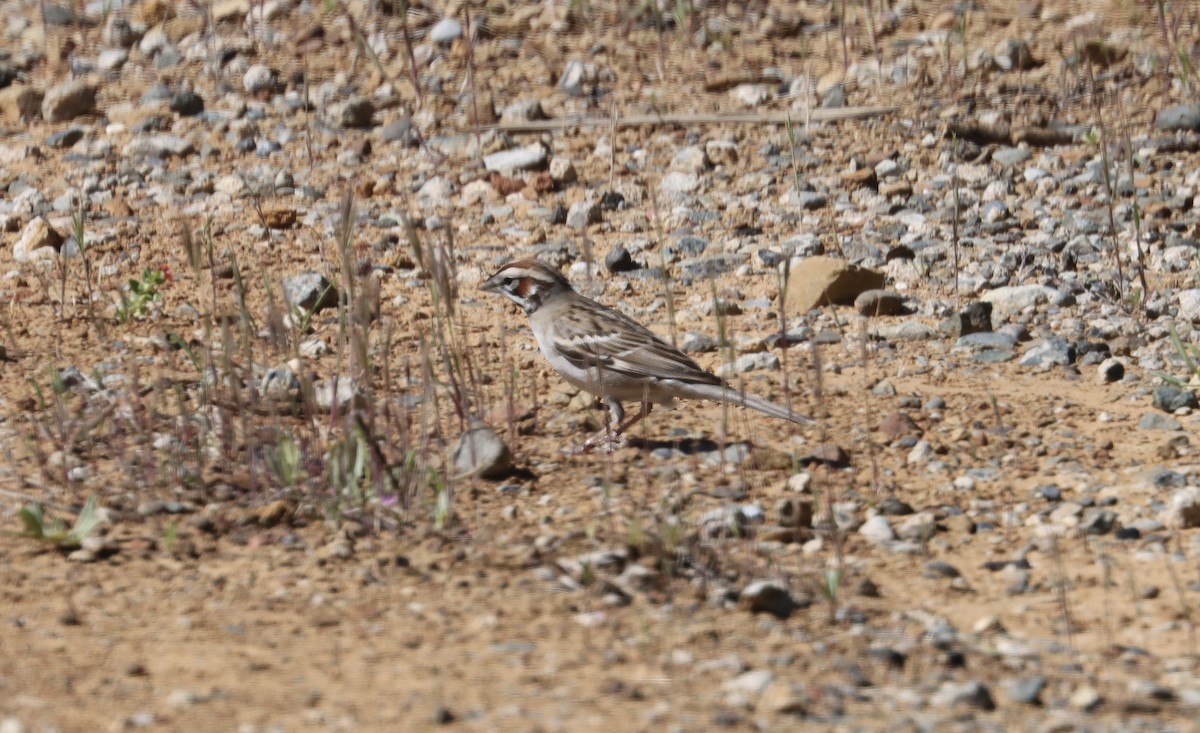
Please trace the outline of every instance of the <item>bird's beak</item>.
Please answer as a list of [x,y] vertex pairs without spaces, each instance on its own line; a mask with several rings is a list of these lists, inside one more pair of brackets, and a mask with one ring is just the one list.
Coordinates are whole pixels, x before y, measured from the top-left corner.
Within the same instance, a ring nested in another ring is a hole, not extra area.
[[484,282],[480,287],[484,292],[496,292],[499,287],[499,280],[493,276],[493,277]]

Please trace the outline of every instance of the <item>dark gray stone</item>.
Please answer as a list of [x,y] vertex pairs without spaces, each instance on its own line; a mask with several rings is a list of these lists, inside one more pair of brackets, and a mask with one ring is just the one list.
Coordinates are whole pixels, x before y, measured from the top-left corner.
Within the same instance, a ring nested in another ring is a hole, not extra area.
[[1155,121],[1155,127],[1160,130],[1175,131],[1200,131],[1200,105],[1194,104],[1182,104],[1169,107],[1159,112]]
[[294,307],[313,312],[332,307],[336,307],[338,300],[338,292],[331,282],[321,274],[313,272],[306,272],[283,280],[283,289],[285,300]]

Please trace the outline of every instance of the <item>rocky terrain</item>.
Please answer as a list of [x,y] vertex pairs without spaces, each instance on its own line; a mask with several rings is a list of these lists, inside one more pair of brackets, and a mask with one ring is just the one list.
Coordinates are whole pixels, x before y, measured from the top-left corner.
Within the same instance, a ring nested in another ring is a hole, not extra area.
[[[0,450],[0,733],[99,730],[476,730],[1185,731],[1200,728],[1200,663],[1192,607],[1200,602],[1200,466],[1192,440],[1197,424],[1200,180],[1200,11],[1193,3],[1007,1],[996,4],[454,0],[450,2],[5,1],[0,49]],[[503,261],[532,256],[561,267],[581,291],[638,319],[738,386],[816,417],[812,429],[709,403],[656,411],[612,453],[572,450],[602,425],[603,408],[547,369],[518,310],[477,287]]]

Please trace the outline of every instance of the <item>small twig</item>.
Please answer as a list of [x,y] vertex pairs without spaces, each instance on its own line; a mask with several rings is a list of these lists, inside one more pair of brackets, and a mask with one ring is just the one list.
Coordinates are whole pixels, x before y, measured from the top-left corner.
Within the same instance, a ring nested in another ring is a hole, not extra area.
[[[508,123],[481,126],[479,130],[493,130],[512,133],[528,133],[551,132],[570,127],[592,127],[611,126],[616,128],[663,124],[667,125],[724,124],[740,123],[753,124],[785,124],[788,112],[774,113],[745,113],[723,114],[699,113],[636,115],[609,118],[572,116],[551,120]],[[884,116],[895,111],[897,107],[849,107],[837,109],[818,109],[811,112],[811,122],[827,122]]]

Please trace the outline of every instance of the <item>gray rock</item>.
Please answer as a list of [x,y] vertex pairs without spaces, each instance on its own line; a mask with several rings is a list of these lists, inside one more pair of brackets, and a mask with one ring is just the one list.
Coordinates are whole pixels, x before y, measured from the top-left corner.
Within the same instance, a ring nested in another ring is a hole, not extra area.
[[1019,70],[1028,70],[1036,67],[1040,64],[1033,56],[1028,43],[1021,39],[1005,39],[1000,42],[995,49],[993,54],[996,65],[1004,71]]
[[756,352],[758,353],[745,354],[738,357],[731,363],[722,364],[717,370],[718,375],[727,376],[759,370],[776,370],[780,368],[780,359],[776,354],[769,352]]
[[364,402],[364,397],[355,387],[352,379],[348,375],[316,382],[313,387],[313,395],[314,405],[319,413],[327,414],[335,411],[340,412],[345,412],[355,407],[361,407]]
[[419,144],[419,137],[409,118],[406,118],[390,123],[382,127],[379,132],[381,138],[386,142],[399,142],[407,146],[412,147]]
[[599,204],[594,201],[586,200],[577,202],[571,205],[567,215],[566,224],[573,229],[580,230],[584,230],[590,224],[601,222],[601,213]]
[[1194,322],[1200,321],[1200,288],[1179,290],[1177,297],[1179,302],[1178,317],[1182,319]]
[[301,384],[299,379],[293,371],[285,368],[271,368],[264,373],[259,385],[259,392],[263,397],[276,402],[298,402],[301,395]]
[[1187,529],[1200,527],[1200,488],[1190,486],[1174,491],[1171,496],[1167,508],[1160,514],[1159,519],[1166,527],[1177,529]]
[[1062,500],[1062,491],[1060,487],[1052,484],[1048,484],[1037,487],[1036,491],[1038,496],[1048,502],[1056,503]]
[[1007,206],[1003,201],[994,200],[986,203],[981,211],[980,216],[983,221],[989,223],[996,223],[1004,220],[1009,217],[1009,210]]
[[609,251],[605,258],[605,266],[611,272],[615,273],[632,271],[639,269],[639,265],[633,260],[632,256],[626,248],[618,244]]
[[418,189],[417,194],[418,199],[424,199],[433,202],[441,202],[448,201],[454,190],[454,186],[451,182],[440,176],[435,176],[427,181]]
[[515,101],[504,109],[501,114],[501,121],[507,123],[535,121],[548,119],[540,100],[534,99],[524,99]]
[[45,121],[51,123],[66,121],[93,111],[95,107],[97,86],[84,78],[60,83],[52,87],[47,91],[42,103],[42,115]]
[[46,144],[51,147],[56,148],[68,148],[74,146],[84,135],[84,129],[77,127],[73,127],[68,129],[53,133],[46,138]]
[[822,108],[829,109],[841,108],[845,106],[846,102],[846,97],[845,90],[842,84],[836,84],[825,91],[822,95],[821,104]]
[[897,322],[872,322],[868,329],[871,337],[890,342],[900,342],[923,341],[937,338],[938,334],[935,328],[925,323],[908,320]]
[[101,38],[103,45],[111,49],[130,49],[138,40],[140,35],[123,15],[118,13],[111,13],[102,31]]
[[706,335],[694,332],[688,332],[683,335],[679,345],[681,350],[685,353],[703,353],[715,351],[717,346],[716,340]]
[[549,170],[552,181],[559,186],[571,184],[577,180],[577,172],[572,162],[569,158],[561,157],[555,157],[550,161]]
[[730,96],[739,103],[748,107],[754,107],[762,104],[771,99],[775,91],[773,85],[757,83],[746,83],[735,86],[730,92]]
[[1128,692],[1131,698],[1137,700],[1166,702],[1174,700],[1176,696],[1172,689],[1149,680],[1141,679],[1132,679],[1128,685]]
[[75,13],[69,8],[63,5],[56,3],[46,3],[42,9],[44,20],[47,25],[60,26],[65,26],[72,25],[76,19]]
[[721,686],[722,691],[756,698],[763,693],[774,680],[774,675],[771,671],[764,669],[758,669],[745,672],[731,679],[724,682]]
[[1023,163],[1029,159],[1031,155],[1027,149],[1007,147],[996,150],[992,155],[992,160],[1006,167],[1014,167]]
[[58,381],[64,389],[70,389],[80,388],[89,392],[96,392],[100,391],[101,387],[95,380],[81,372],[78,367],[72,365],[61,370],[58,375]]
[[708,169],[711,165],[704,150],[697,146],[686,146],[675,153],[670,164],[671,170],[693,173],[701,173]]
[[966,336],[972,334],[992,331],[992,323],[991,319],[993,308],[992,303],[981,301],[975,301],[959,312],[950,316],[943,322],[942,327],[945,332],[952,336]]
[[430,41],[436,44],[447,45],[463,36],[463,28],[460,22],[453,18],[449,17],[445,17],[440,20],[431,27],[428,32],[428,37]]
[[1008,334],[996,332],[980,332],[960,337],[955,343],[955,348],[977,351],[982,351],[995,349],[1010,350],[1016,346],[1016,339]]
[[159,158],[164,159],[189,156],[195,152],[193,144],[187,139],[172,135],[140,135],[130,140],[122,150],[122,154],[127,158]]
[[[716,508],[706,512],[701,516],[698,523],[704,530],[705,535],[711,537],[725,537],[733,534],[744,535],[753,526],[762,524],[765,519],[762,509],[756,504],[738,505],[734,504]],[[733,463],[740,463],[748,453],[744,444],[736,444],[726,449],[726,463],[731,458],[736,459]],[[705,462],[710,465],[719,465],[719,452],[715,451],[706,455]],[[734,448],[740,449],[739,455],[735,455],[730,452]],[[718,457],[711,461],[710,457]]]
[[454,452],[454,464],[456,473],[460,476],[477,476],[488,479],[496,479],[506,477],[512,470],[512,457],[508,446],[491,427],[479,420],[472,420],[467,431],[460,436]]
[[548,149],[541,143],[533,143],[522,147],[501,151],[484,156],[484,163],[486,170],[508,174],[515,171],[543,169],[546,165],[548,158]]
[[1182,104],[1166,108],[1158,113],[1154,124],[1157,129],[1171,131],[1200,131],[1200,105],[1194,104]]
[[902,315],[908,312],[904,296],[894,291],[878,289],[873,289],[861,293],[855,298],[854,307],[861,315],[869,317]]
[[1004,685],[1005,691],[1009,699],[1017,704],[1042,705],[1041,694],[1047,683],[1045,676],[1038,676],[1018,678],[1010,680]]
[[1029,166],[1023,172],[1023,176],[1026,181],[1031,183],[1050,176],[1051,174],[1044,169],[1036,166]]
[[766,613],[781,619],[786,619],[796,610],[811,605],[812,601],[798,602],[786,588],[770,580],[758,580],[750,583],[739,593],[739,605],[754,613]]
[[275,84],[275,73],[267,66],[263,64],[254,64],[248,68],[243,77],[243,87],[246,93],[253,96],[272,90]]
[[1033,367],[1049,366],[1053,365],[1062,366],[1073,364],[1076,358],[1075,346],[1064,339],[1056,337],[1050,337],[1034,343],[1021,358],[1019,362],[1020,366]]
[[1200,407],[1200,401],[1193,391],[1183,389],[1174,385],[1166,384],[1155,388],[1153,394],[1153,407],[1169,413],[1173,413],[1182,408],[1196,409]]
[[318,311],[336,306],[338,302],[338,291],[329,280],[319,273],[308,272],[287,278],[283,282],[283,292],[286,302],[296,308],[312,312]]
[[795,192],[793,200],[794,205],[803,210],[810,211],[815,211],[824,208],[828,202],[828,196],[824,194],[816,192]]
[[1080,530],[1089,535],[1102,535],[1110,533],[1117,522],[1117,516],[1113,511],[1092,507],[1085,510],[1079,525]]
[[664,175],[659,183],[659,192],[671,201],[678,200],[696,191],[701,186],[701,177],[694,173],[675,171]]
[[560,76],[559,86],[567,93],[573,96],[583,96],[587,94],[586,85],[593,83],[596,79],[596,70],[594,66],[578,60],[569,60],[565,66]]
[[1031,308],[1048,303],[1059,306],[1065,306],[1073,303],[1074,299],[1071,295],[1048,286],[1038,285],[1004,286],[984,293],[981,299],[993,305],[995,311],[1002,316],[1006,317],[1018,314],[1027,308]]
[[885,516],[877,515],[866,520],[858,529],[858,533],[876,542],[885,542],[895,539],[895,534]]
[[739,253],[724,254],[685,259],[679,263],[679,272],[683,277],[701,280],[708,279],[735,269],[748,259],[747,255]]
[[877,179],[883,179],[892,178],[900,175],[903,171],[895,159],[891,158],[886,158],[875,165],[874,169]]
[[949,682],[944,683],[930,698],[929,703],[936,707],[956,707],[960,706],[976,708],[987,711],[994,710],[996,706],[988,688],[981,681],[971,680],[963,683]]
[[368,128],[374,125],[373,120],[375,108],[371,100],[363,97],[353,97],[336,108],[336,119],[342,128],[356,129]]
[[192,91],[180,91],[173,94],[168,100],[168,109],[182,116],[195,116],[204,110],[205,106],[203,98],[199,95]]
[[1119,359],[1110,357],[1102,362],[1097,368],[1097,380],[1101,383],[1110,383],[1119,381],[1125,376],[1125,364]]
[[1172,417],[1158,413],[1147,413],[1142,416],[1138,423],[1138,429],[1142,430],[1171,431],[1177,431],[1182,430],[1182,426],[1180,422]]

